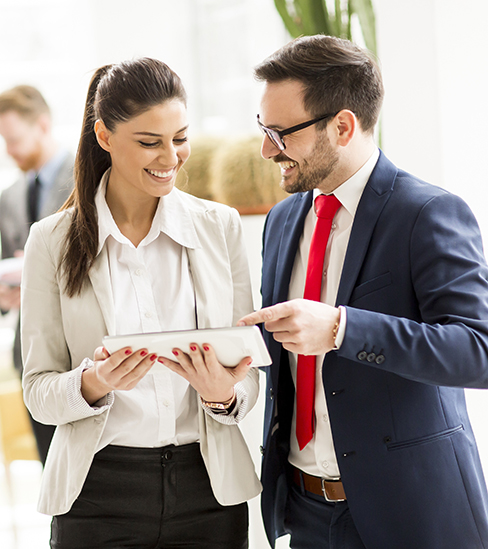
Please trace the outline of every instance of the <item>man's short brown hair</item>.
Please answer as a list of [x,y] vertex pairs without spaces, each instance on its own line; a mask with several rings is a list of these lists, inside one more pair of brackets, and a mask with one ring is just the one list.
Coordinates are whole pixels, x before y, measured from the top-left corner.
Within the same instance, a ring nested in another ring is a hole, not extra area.
[[336,113],[345,108],[355,113],[363,131],[372,133],[378,119],[382,103],[384,92],[381,74],[378,66],[369,52],[346,40],[324,35],[300,37],[288,43],[266,59],[255,68],[255,76],[257,80],[269,83],[276,83],[288,80],[299,80],[304,86],[304,107],[315,118],[327,113]]
[[0,93],[0,115],[9,111],[15,111],[22,117],[30,122],[35,122],[43,114],[50,114],[50,110],[48,105],[41,93],[35,87],[27,85],[20,85]]

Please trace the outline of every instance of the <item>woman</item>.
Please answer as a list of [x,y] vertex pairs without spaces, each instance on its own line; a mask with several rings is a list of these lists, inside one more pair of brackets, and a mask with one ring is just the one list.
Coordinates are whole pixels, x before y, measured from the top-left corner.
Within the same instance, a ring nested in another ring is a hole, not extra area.
[[161,61],[145,58],[98,69],[90,84],[75,169],[75,190],[62,211],[34,225],[26,247],[22,289],[22,328],[25,401],[35,419],[57,426],[43,475],[39,511],[54,515],[51,532],[52,549],[143,547],[247,548],[247,500],[260,493],[260,485],[237,423],[256,402],[258,387],[257,374],[248,357],[233,369],[220,366],[210,345],[193,346],[189,356],[175,349],[175,362],[164,360],[166,366],[151,370],[157,358],[146,349],[122,349],[110,356],[99,348],[103,335],[229,326],[252,309],[250,284],[238,213],[228,207],[191,197],[174,188],[175,177],[190,154],[185,91],[178,76]]

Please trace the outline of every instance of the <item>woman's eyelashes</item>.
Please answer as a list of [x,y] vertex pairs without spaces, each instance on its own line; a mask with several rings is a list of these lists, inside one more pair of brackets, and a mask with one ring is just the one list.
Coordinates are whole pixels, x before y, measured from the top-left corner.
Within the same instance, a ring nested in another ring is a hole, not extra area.
[[[146,148],[155,148],[161,144],[159,141],[153,142],[138,141],[138,143],[142,146]],[[181,138],[175,138],[174,137],[173,142],[178,145],[182,144],[188,141],[188,138],[189,137],[185,136]]]

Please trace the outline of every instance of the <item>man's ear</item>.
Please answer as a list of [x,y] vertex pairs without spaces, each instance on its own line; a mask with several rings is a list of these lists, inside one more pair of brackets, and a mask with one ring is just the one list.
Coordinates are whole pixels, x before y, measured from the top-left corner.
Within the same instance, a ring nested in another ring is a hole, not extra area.
[[102,149],[110,153],[111,151],[111,145],[110,141],[111,133],[107,129],[101,119],[97,119],[94,126],[94,130],[96,135],[97,140]]
[[347,109],[343,109],[338,113],[334,119],[334,128],[336,132],[336,143],[340,146],[346,147],[350,142],[358,129],[358,122],[354,113]]
[[46,113],[41,113],[43,114],[40,114],[35,123],[38,125],[41,130],[43,134],[49,134],[51,130],[52,124],[50,115]]

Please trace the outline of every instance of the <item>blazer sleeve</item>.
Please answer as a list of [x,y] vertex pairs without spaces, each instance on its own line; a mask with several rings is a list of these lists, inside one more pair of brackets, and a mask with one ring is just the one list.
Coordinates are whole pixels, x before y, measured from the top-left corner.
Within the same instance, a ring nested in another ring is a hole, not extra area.
[[91,407],[81,398],[81,375],[83,370],[93,365],[88,358],[75,368],[71,370],[71,357],[65,338],[61,306],[59,273],[58,268],[60,251],[62,247],[58,228],[52,229],[52,221],[33,224],[26,244],[21,292],[21,327],[24,368],[23,381],[25,403],[34,418],[41,423],[57,425],[64,424],[102,413],[111,402],[110,394],[98,403],[96,407]]
[[[421,209],[410,236],[409,264],[411,271],[411,279],[421,315],[421,322],[353,307],[347,307],[347,323],[345,337],[338,356],[391,372],[412,380],[437,385],[488,388],[488,270],[484,256],[480,232],[476,220],[467,205],[459,197],[446,193],[432,198]],[[382,360],[368,362],[363,351],[369,352],[382,353]],[[402,299],[401,288],[398,288],[398,300]]]

